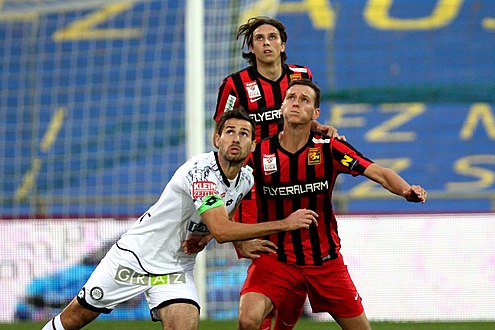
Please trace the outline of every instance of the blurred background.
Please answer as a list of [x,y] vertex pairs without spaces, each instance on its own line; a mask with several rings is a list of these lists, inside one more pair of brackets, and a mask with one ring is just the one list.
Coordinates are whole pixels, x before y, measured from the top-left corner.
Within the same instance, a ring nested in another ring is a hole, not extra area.
[[[338,212],[344,253],[370,319],[414,320],[431,319],[495,319],[495,215],[495,0],[457,0],[417,1],[367,0],[334,1],[324,0],[284,1],[204,0],[204,71],[196,74],[204,79],[205,105],[196,110],[204,115],[206,151],[212,149],[210,138],[218,87],[225,76],[246,66],[241,56],[241,43],[234,38],[237,27],[255,15],[269,15],[283,21],[288,30],[287,62],[309,66],[323,93],[321,121],[334,126],[364,155],[400,173],[408,182],[420,184],[429,191],[426,205],[408,204],[360,178],[340,177],[334,196],[334,208]],[[5,0],[0,2],[0,235],[0,323],[23,319],[46,320],[73,298],[107,248],[143,212],[154,203],[176,168],[186,160],[186,126],[185,1],[35,0]],[[212,244],[208,248],[205,269],[199,280],[204,286],[205,316],[220,319],[236,318],[239,288],[245,277],[246,261],[239,261],[229,244]],[[146,303],[141,298],[117,309],[109,318],[149,318]],[[398,305],[407,296],[411,304]]]

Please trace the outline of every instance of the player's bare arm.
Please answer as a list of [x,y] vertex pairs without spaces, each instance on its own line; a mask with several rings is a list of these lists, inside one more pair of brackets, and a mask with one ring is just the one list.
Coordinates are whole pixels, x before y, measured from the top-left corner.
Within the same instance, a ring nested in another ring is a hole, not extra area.
[[[304,209],[300,209],[294,212],[286,218],[281,220],[252,224],[243,224],[230,221],[224,204],[211,208],[201,213],[202,220],[208,227],[210,232],[218,243],[223,243],[233,241],[246,240],[284,231],[290,231],[304,228],[308,230],[311,224],[317,225],[317,220],[318,214],[312,210]],[[221,199],[217,195],[216,198]]]
[[408,202],[425,203],[427,195],[426,189],[418,185],[409,185],[404,179],[391,169],[383,167],[374,163],[369,166],[364,172],[364,175],[370,179],[382,185],[386,189],[395,194],[404,197]]
[[345,136],[341,135],[339,135],[337,128],[327,125],[319,123],[317,120],[313,120],[311,126],[311,130],[327,135],[333,138],[337,138],[341,140],[346,140]]
[[[268,240],[258,239],[248,239],[250,240],[238,241],[234,241],[233,243],[237,249],[240,256],[251,259],[255,259],[260,257],[259,253],[276,253],[277,249],[276,244]],[[206,235],[190,235],[186,240],[182,242],[181,246],[185,254],[191,254],[198,253],[205,249],[210,240],[214,237],[210,234]]]

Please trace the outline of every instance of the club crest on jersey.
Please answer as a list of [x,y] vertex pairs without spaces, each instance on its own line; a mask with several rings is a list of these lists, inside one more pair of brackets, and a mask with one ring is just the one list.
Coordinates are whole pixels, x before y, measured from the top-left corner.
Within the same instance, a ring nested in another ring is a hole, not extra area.
[[275,154],[267,154],[263,155],[263,167],[265,175],[270,175],[276,172],[277,171],[277,167],[276,158]]
[[294,73],[290,75],[290,81],[298,80],[302,79],[302,77],[301,73]]
[[103,297],[104,293],[102,288],[98,287],[93,287],[90,291],[90,295],[92,299],[97,300],[101,300]]
[[261,93],[256,81],[245,82],[245,87],[248,94],[248,97],[250,102],[254,102],[258,101],[261,97]]
[[319,148],[309,148],[308,153],[308,165],[316,165],[321,163],[321,149]]
[[208,196],[217,194],[216,185],[214,182],[208,181],[196,181],[198,182],[193,182],[192,189],[192,197],[195,198],[200,198]]

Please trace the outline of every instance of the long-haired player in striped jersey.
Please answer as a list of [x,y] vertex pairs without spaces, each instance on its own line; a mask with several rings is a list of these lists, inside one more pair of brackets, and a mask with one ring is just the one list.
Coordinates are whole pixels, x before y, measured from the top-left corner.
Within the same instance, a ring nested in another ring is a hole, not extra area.
[[283,131],[259,143],[248,164],[252,166],[257,189],[258,219],[274,219],[281,218],[296,209],[305,208],[315,211],[318,215],[317,225],[311,225],[308,231],[296,230],[289,232],[269,235],[264,237],[277,245],[277,254],[260,254],[259,258],[253,260],[248,270],[248,275],[241,292],[239,311],[239,329],[258,329],[265,316],[284,300],[287,293],[299,287],[306,288],[313,312],[328,312],[343,329],[361,330],[370,328],[359,294],[352,281],[341,254],[336,218],[332,206],[332,191],[338,174],[362,175],[379,184],[392,193],[403,197],[410,202],[425,202],[427,192],[420,186],[410,185],[394,171],[374,163],[345,141],[329,137],[311,130],[311,122],[319,116],[320,90],[312,81],[304,79],[291,82],[281,108],[284,124]]
[[[283,101],[287,87],[292,80],[303,79],[312,79],[312,71],[306,66],[286,63],[287,55],[285,49],[288,36],[284,24],[276,19],[264,16],[258,16],[250,19],[238,28],[237,39],[243,38],[243,48],[247,46],[247,51],[242,54],[243,58],[248,62],[249,66],[226,77],[219,88],[216,110],[214,116],[216,122],[224,112],[242,106],[256,122],[256,132],[255,137],[258,142],[265,138],[281,131],[283,124],[283,120],[280,113],[280,107]],[[301,315],[306,296],[305,292],[294,292],[279,309],[277,318],[273,330],[292,329]],[[256,222],[255,186],[254,185],[250,195],[245,197],[239,208],[236,220],[243,222]],[[312,123],[312,129],[333,136],[337,136],[337,130],[332,127],[320,124],[315,119]],[[271,314],[260,328],[264,330],[271,328],[272,320]],[[247,249],[248,242],[236,244],[239,252],[243,246]],[[248,252],[243,256],[249,256]]]
[[[242,106],[250,116],[257,124],[255,137],[258,141],[281,131],[283,122],[280,112],[280,107],[283,101],[287,87],[292,80],[303,79],[312,79],[312,73],[308,66],[286,63],[287,56],[285,49],[288,36],[284,24],[276,19],[264,16],[252,17],[237,29],[237,39],[243,37],[243,46],[249,49],[241,55],[251,65],[224,78],[219,89],[214,120],[218,121],[223,113]],[[330,135],[336,134],[336,130],[332,127],[314,121],[311,129]]]

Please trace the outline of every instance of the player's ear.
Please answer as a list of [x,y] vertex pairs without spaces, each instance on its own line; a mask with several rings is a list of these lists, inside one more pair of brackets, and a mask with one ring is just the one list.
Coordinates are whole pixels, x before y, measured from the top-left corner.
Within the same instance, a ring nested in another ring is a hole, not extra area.
[[256,148],[256,141],[252,141],[251,150],[252,153]]
[[217,133],[215,133],[213,137],[213,142],[214,146],[218,149],[219,147],[219,143],[220,135]]
[[315,120],[320,116],[320,108],[316,108],[313,113],[312,119]]
[[285,48],[286,44],[287,43],[283,42],[281,44],[281,53],[285,52]]

